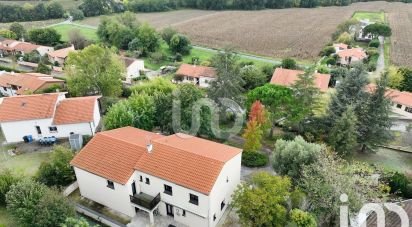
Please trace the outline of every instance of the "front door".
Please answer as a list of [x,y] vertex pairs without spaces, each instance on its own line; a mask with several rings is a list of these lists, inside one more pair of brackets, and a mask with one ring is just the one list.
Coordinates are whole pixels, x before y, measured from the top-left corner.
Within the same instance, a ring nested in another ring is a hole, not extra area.
[[172,216],[170,217],[174,217],[174,213],[173,206],[169,204],[166,203],[166,211],[167,215]]

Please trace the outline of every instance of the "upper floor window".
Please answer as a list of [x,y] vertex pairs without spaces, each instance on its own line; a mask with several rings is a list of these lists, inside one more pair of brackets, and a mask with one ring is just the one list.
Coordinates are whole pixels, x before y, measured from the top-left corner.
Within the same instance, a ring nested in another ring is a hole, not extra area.
[[165,184],[164,187],[164,193],[170,195],[172,195],[173,194],[172,187],[168,185]]
[[191,194],[190,193],[190,198],[189,202],[195,205],[198,205],[199,204],[198,197],[198,196]]
[[143,182],[143,176],[140,175],[140,182]]
[[213,221],[217,220],[216,219],[216,214],[214,214],[213,217]]
[[150,179],[146,177],[145,182],[146,184],[150,185]]
[[107,180],[107,187],[112,189],[116,188],[114,186],[114,182],[113,182],[109,180]]
[[402,108],[402,105],[401,104],[397,104],[396,107],[398,108]]
[[406,107],[405,110],[407,112],[412,113],[412,107]]
[[224,199],[221,203],[221,210],[223,210],[226,204],[225,205],[225,201]]

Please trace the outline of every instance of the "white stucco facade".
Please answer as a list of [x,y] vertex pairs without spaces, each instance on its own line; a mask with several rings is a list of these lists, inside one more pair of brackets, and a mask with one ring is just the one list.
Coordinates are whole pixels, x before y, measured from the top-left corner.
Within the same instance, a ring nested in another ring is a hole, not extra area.
[[186,83],[191,83],[198,86],[202,88],[206,88],[210,86],[210,83],[216,78],[206,77],[201,77],[197,78],[185,76],[181,82]]
[[[53,117],[44,119],[39,119],[16,121],[1,122],[0,126],[6,141],[10,143],[22,142],[24,136],[32,136],[35,141],[43,137],[49,137],[53,136],[57,138],[65,138],[69,137],[72,133],[76,134],[87,135],[93,136],[96,132],[98,126],[101,120],[99,104],[97,98],[94,104],[93,121],[89,122],[85,122],[69,124],[62,124],[56,125],[52,122],[54,121]],[[63,92],[58,97],[58,102],[66,98]],[[56,110],[54,108],[54,113]],[[49,127],[53,127],[52,129]]]
[[[147,212],[142,210],[139,211],[134,208],[141,208],[130,201],[130,196],[134,194],[132,185],[135,184],[136,194],[143,193],[155,197],[160,194],[160,201],[154,210],[163,216],[168,216],[178,222],[187,226],[204,227],[215,227],[221,218],[231,201],[231,197],[233,193],[240,181],[241,153],[240,153],[225,163],[213,187],[211,192],[207,195],[182,186],[161,178],[135,170],[126,184],[122,185],[114,182],[114,189],[107,187],[109,180],[78,168],[74,167],[81,195],[96,202],[122,213],[130,217],[134,217],[137,212]],[[197,205],[190,202],[190,193],[198,197],[198,203]],[[165,192],[165,185],[170,186],[172,189],[172,194]],[[167,205],[169,208],[169,213],[167,210]],[[224,206],[221,205],[224,201]]]
[[136,78],[140,76],[140,71],[144,70],[144,61],[142,60],[135,60],[134,62],[127,67],[127,75],[126,79],[131,79]]

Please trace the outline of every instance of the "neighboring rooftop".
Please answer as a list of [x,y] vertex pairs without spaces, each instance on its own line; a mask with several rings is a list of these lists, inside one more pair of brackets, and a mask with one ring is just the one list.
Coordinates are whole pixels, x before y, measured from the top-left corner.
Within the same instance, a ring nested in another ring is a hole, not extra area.
[[338,44],[333,44],[333,47],[338,48],[342,50],[348,49],[348,45],[343,43],[336,43]]
[[65,93],[52,93],[48,94],[27,95],[7,97],[0,99],[0,122],[11,122],[41,119],[48,119],[53,118],[53,124],[57,125],[92,122],[94,118],[95,101],[99,96],[72,98],[64,98]]
[[53,122],[54,125],[72,124],[77,123],[88,122],[92,122],[94,118],[94,112],[96,99],[100,98],[100,96],[90,96],[88,97],[68,98],[60,101],[56,109]]
[[58,98],[58,94],[54,93],[55,94],[45,94],[33,95],[21,96],[7,97],[3,99],[0,105],[0,122],[21,121],[25,120],[40,119],[45,119],[53,117],[54,112],[56,104]]
[[15,86],[18,88],[16,94],[21,95],[28,92],[32,93],[36,92],[47,84],[59,84],[63,85],[64,81],[59,79],[56,79],[49,75],[38,73],[5,73],[0,76],[0,86],[4,87],[8,87]]
[[359,59],[363,59],[367,57],[367,55],[365,51],[361,48],[354,48],[350,49],[346,49],[338,52],[337,55],[341,58],[345,59],[347,57],[355,57]]
[[144,61],[142,60],[133,58],[122,56],[120,56],[120,59],[124,61],[126,67],[128,67],[134,63],[136,61]]
[[75,51],[75,49],[73,45],[72,46],[65,48],[53,51],[48,53],[49,56],[54,57],[65,59],[68,55],[70,52]]
[[[386,96],[392,100],[392,102],[399,104],[406,105],[404,106],[412,107],[412,94],[411,92],[401,91],[393,89],[387,88]],[[374,91],[376,88],[376,84],[369,84],[366,89],[369,91]]]
[[208,77],[212,78],[216,77],[216,75],[217,73],[215,68],[211,67],[202,66],[186,64],[182,64],[176,73],[176,75],[191,77],[195,78],[204,77]]
[[[273,84],[279,85],[286,86],[288,87],[293,85],[299,78],[298,76],[303,74],[306,72],[299,70],[295,70],[280,68],[276,68],[276,69],[271,79],[270,83]],[[315,76],[314,81],[315,86],[319,88],[321,92],[326,92],[328,88],[329,82],[331,77],[329,74],[325,74],[315,73],[314,76]]]
[[[99,133],[86,146],[71,162],[71,165],[124,185],[130,178],[134,170],[140,171],[174,183],[207,195],[212,189],[225,163],[240,153],[241,149],[236,148],[183,134],[178,134],[167,136],[163,136],[142,130],[129,127],[125,127],[120,129]],[[150,153],[147,147],[148,143],[152,145],[152,149]]]

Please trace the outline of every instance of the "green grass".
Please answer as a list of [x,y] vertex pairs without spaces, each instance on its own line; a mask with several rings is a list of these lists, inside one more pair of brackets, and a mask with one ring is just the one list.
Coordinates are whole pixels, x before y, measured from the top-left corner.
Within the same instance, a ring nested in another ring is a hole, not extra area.
[[[31,0],[18,1],[20,0],[14,1],[6,1],[2,0],[4,1],[0,1],[0,4],[11,5],[17,5],[15,4],[22,5],[27,4],[36,5],[40,3],[48,4],[48,1],[41,1],[35,0],[29,1]],[[62,4],[63,8],[67,10],[67,9],[76,8],[82,3],[82,1],[68,0],[54,0]]]
[[13,219],[13,218],[8,212],[5,208],[0,206],[0,225],[3,225],[7,227],[17,227],[18,225]]
[[381,148],[375,153],[355,153],[351,160],[363,161],[372,164],[378,164],[382,166],[386,169],[400,171],[412,176],[412,153],[398,152],[393,150]]
[[53,26],[50,28],[56,29],[57,32],[61,34],[62,38],[60,39],[63,41],[68,41],[69,39],[69,33],[70,31],[75,29],[79,30],[82,35],[88,40],[93,41],[97,41],[98,39],[98,37],[96,33],[97,30],[95,29],[78,26],[75,24],[62,24],[54,26]]
[[361,11],[356,11],[352,17],[353,18],[359,20],[363,20],[367,19],[372,22],[385,23],[385,13],[381,11],[381,12],[362,11]]
[[39,167],[42,162],[48,160],[49,158],[50,153],[41,153],[37,152],[29,153],[13,156],[9,156],[6,151],[2,151],[1,153],[0,151],[0,170],[5,169],[9,169],[18,174],[20,174],[30,176],[34,176],[37,171]]

